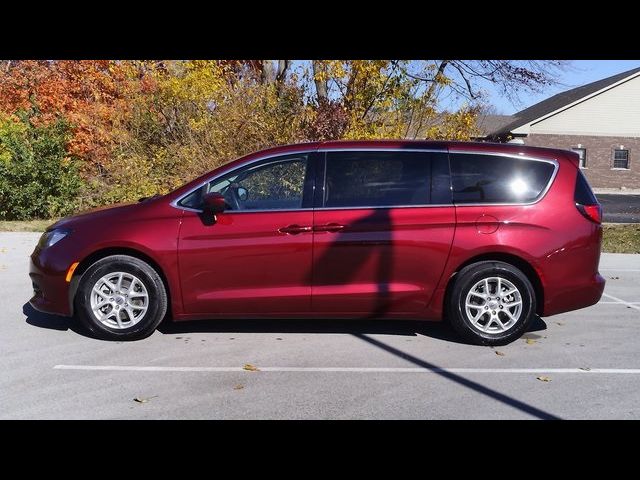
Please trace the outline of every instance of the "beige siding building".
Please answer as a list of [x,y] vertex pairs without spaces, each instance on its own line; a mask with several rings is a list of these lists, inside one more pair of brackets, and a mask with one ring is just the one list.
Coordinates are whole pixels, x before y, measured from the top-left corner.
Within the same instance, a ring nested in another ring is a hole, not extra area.
[[582,168],[592,186],[596,188],[640,188],[640,68],[638,68],[561,93],[521,111],[510,117],[498,116],[481,121],[480,128],[484,130],[481,140],[502,141],[520,139],[527,145],[572,149],[580,155]]

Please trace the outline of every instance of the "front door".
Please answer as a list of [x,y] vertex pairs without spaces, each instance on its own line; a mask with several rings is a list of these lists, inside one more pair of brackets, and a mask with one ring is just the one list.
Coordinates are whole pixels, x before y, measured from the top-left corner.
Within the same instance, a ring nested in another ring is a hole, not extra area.
[[[311,294],[312,228],[313,214],[307,197],[313,190],[310,162],[310,154],[282,156],[246,166],[211,181],[199,190],[184,198],[179,205],[189,208],[184,211],[179,237],[179,267],[185,314],[219,314],[252,315],[282,313],[304,313],[310,311]],[[192,207],[200,205],[202,194],[216,192],[224,194],[228,209],[213,220]]]
[[314,215],[313,279],[312,306],[313,312],[379,317],[389,314],[419,313],[425,309],[438,283],[448,257],[455,228],[455,209],[451,204],[450,183],[446,152],[395,151],[327,151],[323,194]]

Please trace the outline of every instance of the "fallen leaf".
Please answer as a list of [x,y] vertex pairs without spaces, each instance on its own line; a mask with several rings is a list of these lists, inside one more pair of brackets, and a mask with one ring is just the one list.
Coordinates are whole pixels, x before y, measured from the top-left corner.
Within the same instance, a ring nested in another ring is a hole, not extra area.
[[277,336],[276,340],[284,340],[282,338],[278,337]]
[[496,355],[501,356],[505,356],[505,353],[500,351],[497,351],[496,349],[495,353]]
[[536,342],[536,340],[528,338],[524,341],[528,344],[535,344]]
[[148,403],[150,399],[155,398],[158,396],[157,395],[150,397],[146,398],[142,397],[135,397],[133,400],[138,403]]
[[544,382],[550,382],[551,380],[551,378],[546,376],[537,376],[536,378],[541,381]]
[[580,367],[580,370],[586,371],[590,371],[591,369],[588,367]]
[[234,391],[235,390],[240,390],[244,388],[244,386],[240,384],[233,386]]
[[555,322],[557,325],[562,326],[566,324],[563,322]]
[[259,368],[251,364],[245,364],[243,367],[244,370],[251,371],[259,371]]
[[616,280],[620,278],[616,276],[617,277],[609,277],[609,279],[614,280]]

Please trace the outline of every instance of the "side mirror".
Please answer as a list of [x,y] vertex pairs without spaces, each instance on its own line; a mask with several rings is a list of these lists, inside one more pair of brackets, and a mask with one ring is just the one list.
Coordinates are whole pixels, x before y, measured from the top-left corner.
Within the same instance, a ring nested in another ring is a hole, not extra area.
[[221,213],[225,210],[226,206],[226,202],[224,196],[221,194],[216,192],[212,192],[204,195],[203,200],[203,208],[206,213],[217,214]]

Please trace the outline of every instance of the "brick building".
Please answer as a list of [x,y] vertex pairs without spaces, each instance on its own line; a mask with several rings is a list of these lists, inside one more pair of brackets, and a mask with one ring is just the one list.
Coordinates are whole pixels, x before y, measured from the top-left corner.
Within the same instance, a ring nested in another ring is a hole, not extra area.
[[478,123],[483,134],[478,140],[498,141],[502,142],[519,139],[526,145],[572,149],[580,155],[583,170],[593,188],[615,188],[640,189],[640,67],[560,93],[510,116],[490,115],[480,118]]

